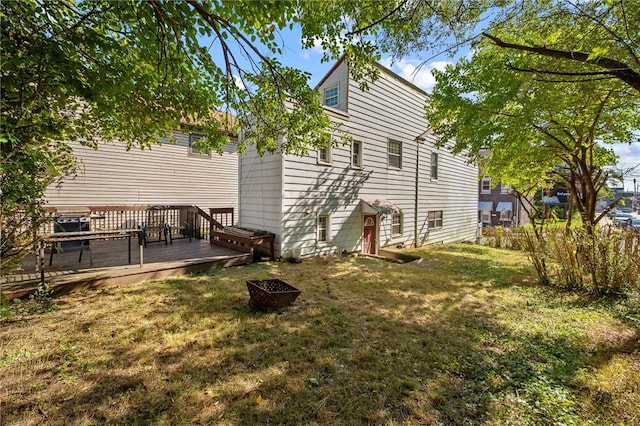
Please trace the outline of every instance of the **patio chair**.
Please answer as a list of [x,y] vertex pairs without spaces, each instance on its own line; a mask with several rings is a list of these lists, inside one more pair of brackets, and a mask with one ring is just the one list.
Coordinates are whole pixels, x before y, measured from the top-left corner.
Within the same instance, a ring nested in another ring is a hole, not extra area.
[[145,249],[148,243],[159,242],[165,241],[165,245],[168,245],[168,236],[170,233],[170,226],[165,221],[163,209],[152,208],[147,211],[147,221],[141,228]]
[[192,212],[182,212],[185,213],[180,215],[183,220],[183,224],[177,225],[168,225],[168,230],[169,241],[172,245],[174,239],[181,239],[188,238],[191,243],[193,235],[194,237],[193,222],[194,220]]

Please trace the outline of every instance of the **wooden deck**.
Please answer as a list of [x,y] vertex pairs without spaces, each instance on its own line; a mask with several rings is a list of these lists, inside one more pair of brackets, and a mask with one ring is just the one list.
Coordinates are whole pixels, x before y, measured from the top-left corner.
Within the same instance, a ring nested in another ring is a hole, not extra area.
[[[253,259],[250,254],[212,245],[206,240],[192,240],[184,239],[174,240],[173,244],[155,243],[149,244],[144,250],[144,265],[140,267],[137,241],[132,241],[132,262],[128,265],[128,243],[126,239],[118,240],[92,241],[91,246],[94,267],[90,266],[89,253],[83,252],[82,261],[78,263],[79,251],[72,251],[53,254],[53,265],[48,267],[49,257],[48,251],[45,260],[45,282],[49,283],[54,293],[60,293],[87,288],[97,288],[110,285],[128,284],[149,279],[155,279],[229,266],[249,263]],[[33,292],[40,283],[40,274],[35,270],[36,260],[35,255],[25,259],[23,270],[11,275],[0,277],[0,292],[3,298],[23,297]]]

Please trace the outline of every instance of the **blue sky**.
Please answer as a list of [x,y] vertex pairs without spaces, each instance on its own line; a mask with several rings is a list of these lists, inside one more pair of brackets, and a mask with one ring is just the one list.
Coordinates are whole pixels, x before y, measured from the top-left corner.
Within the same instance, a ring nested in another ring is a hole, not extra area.
[[[310,49],[302,50],[299,28],[292,31],[283,30],[281,34],[283,42],[283,54],[281,61],[286,65],[311,73],[310,85],[314,87],[330,69],[334,62],[326,63],[321,62],[323,51],[319,43]],[[382,57],[381,64],[391,69],[400,76],[426,91],[430,92],[436,82],[431,72],[434,69],[443,69],[448,64],[456,60],[444,55],[435,58],[427,63],[422,59],[432,57],[434,52],[423,52],[412,57],[403,58],[392,64],[389,57]],[[627,169],[638,166],[633,174],[625,182],[625,190],[633,191],[633,180],[635,176],[640,191],[640,142],[630,144],[618,144],[611,147],[620,158],[618,168]],[[459,58],[468,54],[468,50],[463,50],[456,56]]]

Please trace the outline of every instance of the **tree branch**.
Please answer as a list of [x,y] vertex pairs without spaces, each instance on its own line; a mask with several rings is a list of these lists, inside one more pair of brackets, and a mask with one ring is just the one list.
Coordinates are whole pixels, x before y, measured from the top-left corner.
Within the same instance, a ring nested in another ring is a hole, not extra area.
[[589,58],[589,54],[584,52],[560,50],[536,46],[529,46],[511,43],[506,42],[483,31],[482,35],[492,41],[496,46],[533,53],[537,55],[586,63],[591,64],[609,70],[612,75],[630,86],[634,89],[640,92],[640,74],[624,63],[607,57],[601,57]]
[[364,27],[356,29],[345,34],[348,37],[360,34],[379,24],[388,18],[399,10],[407,4],[407,0],[404,0],[398,4],[395,8],[382,17]]

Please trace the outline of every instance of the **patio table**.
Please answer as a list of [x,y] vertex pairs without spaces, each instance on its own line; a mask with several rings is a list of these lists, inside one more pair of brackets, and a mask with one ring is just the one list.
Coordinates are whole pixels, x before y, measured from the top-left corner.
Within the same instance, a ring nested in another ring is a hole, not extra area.
[[54,251],[54,244],[61,242],[100,240],[128,238],[128,263],[131,263],[131,238],[136,236],[138,237],[140,268],[144,265],[143,252],[144,242],[141,229],[133,229],[108,230],[96,231],[60,232],[51,234],[41,235],[39,240],[44,244],[40,244],[38,256],[38,261],[42,283],[44,283],[44,253],[46,244],[51,244]]

